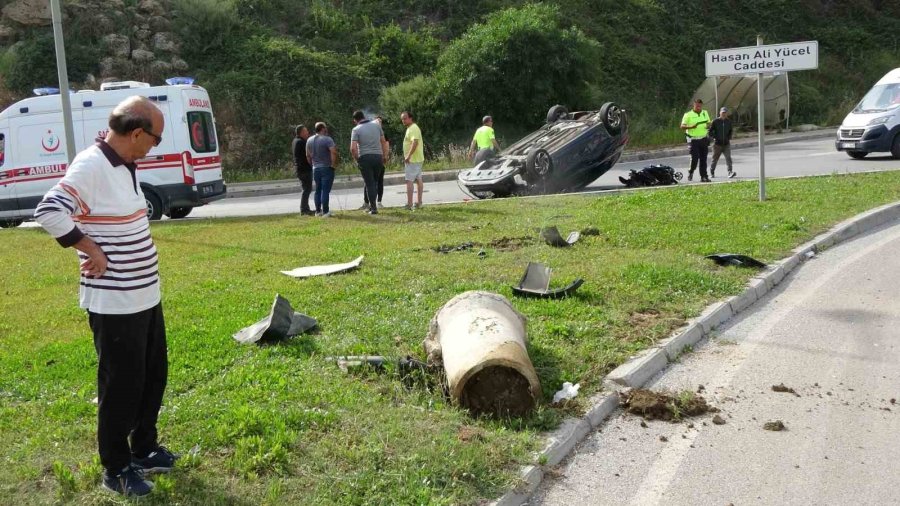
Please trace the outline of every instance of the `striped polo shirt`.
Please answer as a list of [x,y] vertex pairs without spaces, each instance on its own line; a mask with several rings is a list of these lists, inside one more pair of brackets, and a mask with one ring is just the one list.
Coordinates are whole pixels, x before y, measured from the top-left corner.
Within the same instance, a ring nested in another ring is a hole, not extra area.
[[[80,306],[90,312],[102,314],[132,314],[154,307],[161,301],[159,282],[157,252],[151,237],[145,200],[137,182],[134,163],[127,163],[103,140],[98,139],[97,143],[77,155],[58,184],[49,190],[35,210],[35,220],[65,248],[77,243],[86,234],[105,252],[108,259],[108,268],[104,275],[98,278],[80,276]],[[79,261],[87,260],[88,256],[78,250]]]

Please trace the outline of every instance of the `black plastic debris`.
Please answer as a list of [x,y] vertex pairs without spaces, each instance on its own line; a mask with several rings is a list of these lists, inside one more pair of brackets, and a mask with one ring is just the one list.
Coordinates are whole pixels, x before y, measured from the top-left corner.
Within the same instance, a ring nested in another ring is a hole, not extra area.
[[721,266],[732,266],[752,268],[765,268],[766,264],[746,255],[738,254],[714,254],[704,257],[712,260],[717,264]]
[[653,186],[673,185],[683,178],[682,173],[676,171],[672,167],[665,165],[651,165],[638,170],[631,169],[627,177],[619,177],[620,182],[629,188]]
[[294,311],[290,303],[284,298],[276,294],[270,314],[258,322],[241,330],[233,335],[234,339],[243,344],[252,343],[262,344],[279,341],[309,331],[317,325],[317,321],[313,318],[304,314]]
[[525,273],[517,286],[513,286],[512,289],[514,294],[527,297],[535,297],[556,299],[572,295],[584,282],[583,278],[578,278],[566,287],[552,290],[549,289],[550,280],[552,269],[541,263],[529,262],[526,268]]
[[541,231],[541,236],[547,244],[556,247],[567,247],[572,245],[579,240],[581,233],[578,231],[573,231],[564,240],[556,226],[551,226],[549,227],[544,227]]
[[598,236],[600,235],[600,231],[598,228],[594,227],[587,227],[581,231],[581,235],[584,236]]

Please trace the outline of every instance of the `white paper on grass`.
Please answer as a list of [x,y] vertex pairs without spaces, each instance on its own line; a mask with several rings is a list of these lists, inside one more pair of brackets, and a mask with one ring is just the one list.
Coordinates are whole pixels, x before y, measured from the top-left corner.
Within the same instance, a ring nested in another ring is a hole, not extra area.
[[563,387],[557,392],[554,395],[552,403],[557,403],[565,399],[570,399],[574,398],[577,394],[580,388],[580,384],[573,384],[569,382],[564,382]]
[[353,269],[358,268],[364,257],[362,255],[352,261],[347,263],[339,264],[321,265],[301,267],[288,271],[280,271],[284,274],[296,278],[305,278],[315,276],[326,275]]

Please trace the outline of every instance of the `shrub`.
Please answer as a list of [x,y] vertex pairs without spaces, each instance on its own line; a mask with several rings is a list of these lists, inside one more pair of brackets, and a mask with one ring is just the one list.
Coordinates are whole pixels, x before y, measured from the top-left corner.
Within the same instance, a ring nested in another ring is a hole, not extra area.
[[[42,34],[31,38],[25,39],[9,57],[6,77],[6,84],[10,89],[20,92],[27,92],[36,87],[45,86],[56,86],[58,82],[54,41],[52,34]],[[95,71],[96,63],[99,59],[98,51],[95,46],[71,43],[66,46],[66,55],[68,76],[71,82],[83,82],[86,78],[87,74]]]

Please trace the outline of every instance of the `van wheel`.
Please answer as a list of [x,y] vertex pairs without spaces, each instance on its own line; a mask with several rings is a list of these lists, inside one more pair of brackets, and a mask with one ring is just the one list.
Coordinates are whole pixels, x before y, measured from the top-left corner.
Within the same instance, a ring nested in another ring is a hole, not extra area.
[[13,228],[17,227],[22,224],[24,220],[20,219],[0,219],[0,228]]
[[184,218],[189,215],[193,208],[194,207],[172,207],[166,215],[172,219],[179,219]]
[[900,132],[894,137],[891,148],[891,153],[894,159],[900,159]]
[[848,156],[849,156],[854,159],[861,159],[865,158],[868,154],[868,152],[860,151],[847,151]]
[[147,207],[147,216],[149,220],[160,220],[163,214],[162,209],[162,203],[159,197],[154,192],[147,190],[143,190]]

